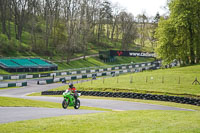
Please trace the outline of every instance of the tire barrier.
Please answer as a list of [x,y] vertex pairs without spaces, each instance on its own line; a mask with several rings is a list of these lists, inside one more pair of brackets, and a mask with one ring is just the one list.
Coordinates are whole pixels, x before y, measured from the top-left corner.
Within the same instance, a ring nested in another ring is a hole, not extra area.
[[[147,94],[135,93],[116,92],[107,92],[91,91],[79,91],[77,92],[82,94],[81,95],[89,96],[93,96],[108,97],[113,97],[126,98],[139,99],[148,100],[165,101],[179,103],[185,104],[189,104],[193,105],[200,106],[200,99],[189,98],[183,97],[172,96],[160,95]],[[61,94],[65,91],[44,91],[40,94],[45,95],[63,95]]]
[[[31,74],[11,75],[0,75],[0,80],[7,80],[16,79],[14,80],[21,79],[27,79],[36,78],[45,77],[62,76],[68,75],[81,74],[85,74],[103,72],[115,70],[122,70],[135,68],[136,69],[143,69],[147,70],[150,69],[154,70],[155,69],[159,69],[161,66],[162,62],[160,61],[152,61],[154,62],[139,63],[125,64],[114,66],[108,66],[108,68],[103,68],[99,67],[98,69],[92,68],[89,69],[91,70],[86,70],[86,68],[82,70],[72,70],[60,72],[46,73],[39,74],[35,74],[29,75]],[[173,67],[178,65],[178,63],[173,63],[165,67]]]
[[21,82],[19,83],[2,83],[0,84],[0,88],[4,88],[13,87],[18,87],[27,86],[27,82]]

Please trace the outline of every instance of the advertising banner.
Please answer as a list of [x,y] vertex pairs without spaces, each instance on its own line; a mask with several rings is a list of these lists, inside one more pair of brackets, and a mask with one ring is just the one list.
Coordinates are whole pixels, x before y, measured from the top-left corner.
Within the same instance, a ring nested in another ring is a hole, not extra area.
[[135,57],[141,57],[154,58],[155,57],[155,53],[144,52],[132,51],[124,51],[110,50],[110,56],[120,56]]

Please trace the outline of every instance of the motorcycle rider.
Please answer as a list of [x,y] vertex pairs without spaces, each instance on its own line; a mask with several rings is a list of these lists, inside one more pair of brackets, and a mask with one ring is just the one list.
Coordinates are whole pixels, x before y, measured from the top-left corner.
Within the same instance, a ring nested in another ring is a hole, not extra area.
[[69,83],[69,86],[68,91],[71,91],[74,95],[75,100],[77,100],[77,96],[78,94],[76,89],[73,85],[73,83]]

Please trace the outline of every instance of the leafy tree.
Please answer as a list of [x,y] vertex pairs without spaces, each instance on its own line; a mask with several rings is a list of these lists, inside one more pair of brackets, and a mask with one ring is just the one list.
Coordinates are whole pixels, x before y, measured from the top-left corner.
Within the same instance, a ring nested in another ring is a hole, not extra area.
[[162,19],[159,23],[158,28],[156,32],[156,37],[158,40],[158,45],[157,51],[158,55],[166,61],[171,63],[174,59],[178,59],[179,60],[184,62],[182,63],[189,63],[193,64],[198,62],[199,58],[199,47],[200,37],[199,33],[200,25],[200,10],[199,12],[200,6],[200,1],[198,0],[171,0],[169,3],[169,7],[170,13],[169,18],[166,20]]

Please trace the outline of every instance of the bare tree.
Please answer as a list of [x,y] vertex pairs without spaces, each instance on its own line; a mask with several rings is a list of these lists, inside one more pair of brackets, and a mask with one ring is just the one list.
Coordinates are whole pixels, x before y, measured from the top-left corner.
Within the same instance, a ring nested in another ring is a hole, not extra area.
[[141,13],[143,14],[137,16],[138,22],[139,27],[138,25],[139,33],[139,37],[141,46],[144,47],[145,45],[145,41],[147,37],[147,33],[146,28],[148,20],[147,15],[146,17],[145,12]]
[[24,26],[25,26],[25,22],[28,20],[29,10],[30,7],[28,5],[28,0],[12,0],[13,7],[14,9],[14,13],[15,25],[16,39],[18,39],[21,43],[22,39],[21,41],[22,38],[21,38]]
[[6,34],[7,30],[6,32],[6,27],[7,13],[8,0],[0,0],[0,16],[1,20],[2,32],[4,34]]
[[[119,18],[119,14],[121,10],[121,7],[120,9],[119,4],[118,6],[117,4],[113,6],[113,17],[112,26],[111,37],[112,43],[114,38],[114,33],[116,32],[116,28],[118,32],[118,26]],[[118,36],[120,36],[116,34],[120,34],[119,33],[115,34],[117,35],[116,37],[118,41]]]
[[80,10],[80,0],[66,0],[64,4],[64,9],[65,17],[67,32],[68,37],[64,47],[66,50],[67,59],[67,63],[71,62],[70,61],[71,56],[73,55],[76,49],[79,38],[78,33],[78,23],[79,23],[77,19],[78,19],[79,15],[78,17]]
[[120,15],[120,23],[122,38],[122,49],[124,50],[128,50],[130,44],[133,43],[136,37],[136,33],[137,34],[135,25],[134,18],[132,14],[128,14],[125,12],[121,12]]

